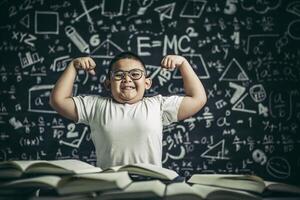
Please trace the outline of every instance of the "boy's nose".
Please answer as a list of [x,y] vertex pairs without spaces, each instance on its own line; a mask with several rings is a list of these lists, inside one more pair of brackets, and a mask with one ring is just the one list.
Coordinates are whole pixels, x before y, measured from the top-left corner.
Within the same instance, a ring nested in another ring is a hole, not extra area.
[[123,79],[122,80],[128,81],[132,81],[129,75],[129,73],[124,73]]

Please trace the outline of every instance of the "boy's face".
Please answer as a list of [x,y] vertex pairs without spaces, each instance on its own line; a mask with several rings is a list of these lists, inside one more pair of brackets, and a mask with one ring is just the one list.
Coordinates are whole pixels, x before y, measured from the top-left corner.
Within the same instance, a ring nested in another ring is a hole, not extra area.
[[145,70],[143,66],[139,61],[132,59],[128,58],[124,58],[119,60],[113,64],[112,69],[112,73],[110,74],[110,78],[107,84],[109,85],[113,97],[117,102],[122,103],[127,103],[131,104],[135,103],[139,101],[143,98],[145,90],[151,88],[151,80],[145,77]]

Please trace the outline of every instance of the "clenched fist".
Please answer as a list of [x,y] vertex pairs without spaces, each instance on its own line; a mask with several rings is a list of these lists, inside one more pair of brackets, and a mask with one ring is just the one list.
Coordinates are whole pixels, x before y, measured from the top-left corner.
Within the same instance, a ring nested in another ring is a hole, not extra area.
[[72,60],[73,64],[76,69],[81,69],[86,71],[93,75],[97,74],[95,72],[95,70],[96,64],[94,60],[90,57],[79,57]]
[[188,62],[187,61],[183,56],[175,55],[168,55],[164,57],[161,62],[161,66],[164,68],[171,70],[176,69],[174,68],[178,67],[182,66],[184,62]]

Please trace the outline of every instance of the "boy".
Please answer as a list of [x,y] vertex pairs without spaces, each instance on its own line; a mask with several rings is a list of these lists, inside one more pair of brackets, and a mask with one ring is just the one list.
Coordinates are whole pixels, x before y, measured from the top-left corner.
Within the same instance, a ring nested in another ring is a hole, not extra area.
[[162,154],[162,135],[163,125],[188,118],[200,110],[206,102],[206,94],[202,84],[190,65],[184,57],[176,55],[169,55],[163,58],[161,62],[161,66],[172,71],[176,66],[180,71],[183,79],[185,96],[174,96],[164,97],[160,95],[152,97],[144,97],[144,92],[151,87],[151,80],[147,77],[144,62],[136,55],[129,52],[123,52],[112,60],[109,67],[109,72],[105,82],[106,88],[111,91],[111,97],[102,97],[94,95],[72,97],[72,93],[73,83],[76,77],[77,69],[83,69],[94,75],[96,65],[92,58],[88,57],[82,57],[72,60],[62,75],[57,82],[51,93],[50,102],[51,106],[61,115],[78,123],[83,123],[90,126],[92,139],[95,146],[97,158],[97,165],[103,169],[113,166],[137,163],[148,163],[161,166]]

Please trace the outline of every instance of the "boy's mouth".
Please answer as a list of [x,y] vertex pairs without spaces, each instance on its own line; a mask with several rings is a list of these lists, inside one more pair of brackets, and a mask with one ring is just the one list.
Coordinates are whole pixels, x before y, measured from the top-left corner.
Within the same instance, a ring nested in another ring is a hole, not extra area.
[[133,86],[122,86],[121,89],[124,90],[128,90],[135,89],[135,87]]

